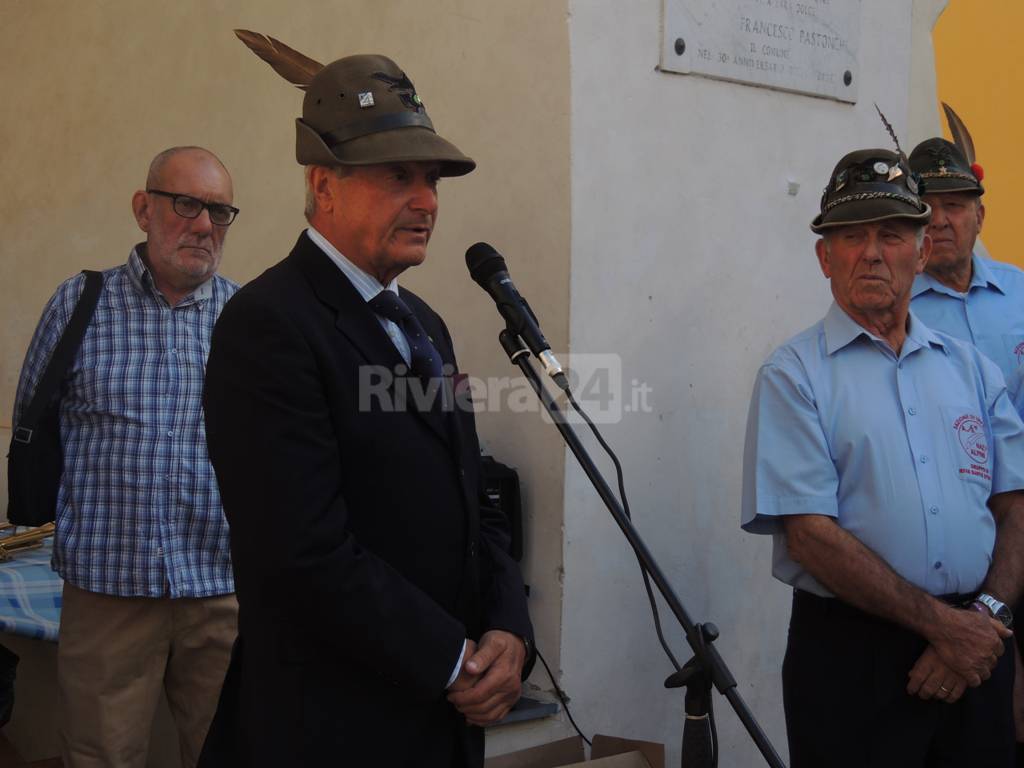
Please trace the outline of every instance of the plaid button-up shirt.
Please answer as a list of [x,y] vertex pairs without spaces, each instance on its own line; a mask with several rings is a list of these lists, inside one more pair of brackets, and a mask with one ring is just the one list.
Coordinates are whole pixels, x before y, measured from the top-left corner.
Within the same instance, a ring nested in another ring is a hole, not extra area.
[[[63,385],[60,415],[64,470],[58,497],[53,566],[65,580],[84,590],[119,596],[206,597],[234,592],[227,527],[213,470],[207,454],[202,405],[203,382],[212,329],[220,311],[239,286],[217,275],[172,309],[157,290],[141,256],[145,245],[134,248],[126,265],[104,271],[104,287],[94,316]],[[85,277],[78,275],[63,283],[47,305],[29,347],[17,391],[13,423],[17,425],[82,292]]]

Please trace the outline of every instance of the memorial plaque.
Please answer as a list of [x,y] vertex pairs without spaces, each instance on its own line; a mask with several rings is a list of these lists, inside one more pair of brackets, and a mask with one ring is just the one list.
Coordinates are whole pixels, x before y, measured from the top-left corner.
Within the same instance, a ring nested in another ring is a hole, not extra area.
[[664,0],[664,34],[660,68],[664,71],[697,75],[757,85],[848,102],[856,102],[859,76],[858,59],[861,0]]

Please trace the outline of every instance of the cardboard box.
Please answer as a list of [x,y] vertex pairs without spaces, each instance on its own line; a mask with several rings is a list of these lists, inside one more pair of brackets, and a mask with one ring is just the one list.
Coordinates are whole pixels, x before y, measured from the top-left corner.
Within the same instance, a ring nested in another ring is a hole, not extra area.
[[637,741],[601,735],[595,735],[590,760],[586,761],[582,739],[578,736],[515,752],[490,758],[485,761],[485,768],[665,768],[664,745],[651,742]]

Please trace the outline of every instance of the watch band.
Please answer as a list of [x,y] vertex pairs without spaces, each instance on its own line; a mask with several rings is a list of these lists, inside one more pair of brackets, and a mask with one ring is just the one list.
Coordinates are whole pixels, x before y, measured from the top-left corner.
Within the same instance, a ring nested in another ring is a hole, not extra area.
[[975,600],[985,606],[994,617],[999,611],[1005,607],[1005,604],[989,594],[983,592],[978,594]]
[[990,594],[981,592],[977,596],[971,605],[983,606],[991,616],[1001,622],[1005,627],[1011,627],[1013,623],[1013,615],[1011,610],[1007,605]]

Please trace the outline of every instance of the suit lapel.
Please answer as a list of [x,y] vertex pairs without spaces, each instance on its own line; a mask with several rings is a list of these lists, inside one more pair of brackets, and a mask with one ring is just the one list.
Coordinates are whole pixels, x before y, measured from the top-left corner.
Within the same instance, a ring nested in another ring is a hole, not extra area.
[[[406,364],[381,325],[376,315],[348,279],[319,247],[303,232],[291,254],[298,268],[304,274],[317,298],[335,311],[335,326],[365,358],[368,364],[386,368],[392,375],[397,366]],[[441,409],[420,409],[413,392],[409,391],[404,399],[405,407],[422,419],[447,447],[449,439],[449,432]],[[394,402],[402,401],[396,396],[397,382],[393,377],[389,389]],[[420,385],[415,376],[401,384],[409,389]]]

